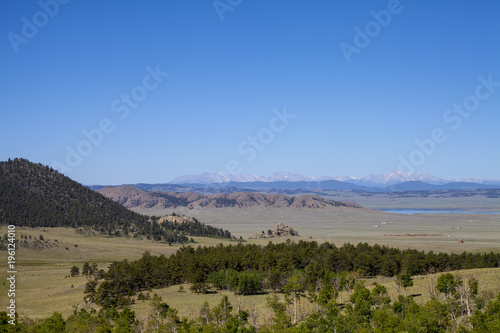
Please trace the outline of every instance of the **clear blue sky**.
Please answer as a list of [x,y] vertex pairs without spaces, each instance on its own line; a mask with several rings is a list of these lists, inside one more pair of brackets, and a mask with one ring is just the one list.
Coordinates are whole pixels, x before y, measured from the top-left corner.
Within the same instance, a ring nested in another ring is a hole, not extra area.
[[[413,170],[446,178],[473,177],[499,179],[500,151],[499,129],[500,125],[500,1],[440,1],[420,0],[384,1],[228,0],[214,1],[62,1],[42,0],[45,9],[35,1],[6,0],[0,3],[0,92],[0,161],[20,156],[43,164],[64,166],[65,175],[85,184],[115,184],[145,182],[166,182],[180,175],[227,171],[265,175],[284,170],[313,176],[330,175],[363,176],[397,169],[404,158]],[[285,111],[290,115],[285,120],[276,117]],[[462,105],[462,114],[452,108],[454,104]],[[89,140],[82,132],[86,130],[93,135]],[[414,140],[425,142],[420,148]]]

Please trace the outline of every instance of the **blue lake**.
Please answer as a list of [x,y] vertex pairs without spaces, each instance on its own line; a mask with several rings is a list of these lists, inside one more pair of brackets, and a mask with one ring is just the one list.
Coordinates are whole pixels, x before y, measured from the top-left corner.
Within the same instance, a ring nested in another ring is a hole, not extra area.
[[418,213],[425,214],[482,214],[493,215],[500,214],[500,211],[489,211],[479,210],[475,211],[469,210],[447,209],[379,209],[388,213],[407,214],[411,215],[414,214],[420,214]]

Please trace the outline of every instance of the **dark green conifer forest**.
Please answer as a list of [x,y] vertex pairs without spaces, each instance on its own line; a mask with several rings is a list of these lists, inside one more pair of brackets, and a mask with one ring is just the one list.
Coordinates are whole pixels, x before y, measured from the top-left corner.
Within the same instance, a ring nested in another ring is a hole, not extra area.
[[134,212],[90,189],[74,181],[48,166],[33,163],[25,159],[17,158],[6,162],[0,162],[0,223],[31,227],[71,227],[75,228],[88,227],[101,234],[109,236],[143,236],[168,243],[184,243],[189,242],[189,236],[200,236],[222,238],[232,238],[229,231],[205,225],[195,219],[191,222],[176,224],[168,222],[164,223],[157,223],[158,217],[151,218]]

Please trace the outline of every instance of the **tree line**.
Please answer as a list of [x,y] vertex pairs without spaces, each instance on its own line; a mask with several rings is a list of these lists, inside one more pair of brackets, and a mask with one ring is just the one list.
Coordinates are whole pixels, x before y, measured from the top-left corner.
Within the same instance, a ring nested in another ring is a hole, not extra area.
[[154,256],[147,252],[138,260],[130,262],[126,260],[112,263],[100,282],[96,283],[92,293],[96,303],[104,307],[124,306],[131,303],[131,296],[140,291],[150,288],[160,288],[185,283],[191,283],[195,291],[202,292],[211,286],[218,288],[227,288],[236,292],[245,294],[258,293],[264,290],[273,291],[283,291],[287,284],[287,280],[297,272],[301,274],[302,283],[307,290],[315,288],[325,275],[334,274],[337,279],[349,280],[346,276],[353,273],[363,277],[367,277],[380,275],[389,277],[404,274],[411,276],[421,274],[473,268],[499,267],[500,253],[472,253],[450,254],[398,249],[364,243],[356,245],[346,244],[340,247],[330,243],[319,244],[314,241],[305,241],[293,242],[289,240],[285,243],[274,244],[270,242],[265,246],[243,243],[205,247],[182,246],[176,253],[169,256]]

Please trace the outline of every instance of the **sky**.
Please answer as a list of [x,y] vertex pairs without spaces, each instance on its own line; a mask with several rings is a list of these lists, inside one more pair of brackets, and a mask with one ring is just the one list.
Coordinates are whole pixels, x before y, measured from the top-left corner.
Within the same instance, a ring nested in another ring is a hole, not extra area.
[[294,0],[136,1],[52,0],[26,1],[7,0],[0,2],[0,160],[21,157],[53,167],[82,184],[165,183],[178,176],[205,172],[268,175],[282,170],[311,176],[334,175],[362,177],[398,169],[411,173],[425,173],[444,178],[470,178],[500,179],[500,37],[500,1],[491,0],[470,1],[392,0],[388,1]]

